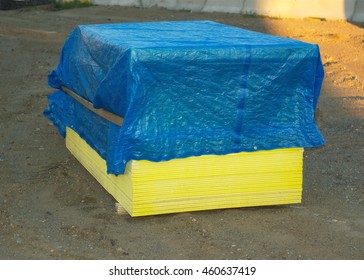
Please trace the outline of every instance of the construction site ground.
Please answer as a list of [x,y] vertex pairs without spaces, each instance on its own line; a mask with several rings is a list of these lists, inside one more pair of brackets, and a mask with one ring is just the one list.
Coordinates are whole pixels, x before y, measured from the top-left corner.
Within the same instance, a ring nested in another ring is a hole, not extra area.
[[[146,9],[102,6],[54,11],[48,5],[0,12],[0,246],[0,259],[262,259],[364,259],[364,32],[363,25],[341,21],[328,21],[321,19],[285,19],[217,13],[195,13],[152,8]],[[326,141],[323,147],[306,149],[304,154],[303,199],[301,204],[295,205],[245,208],[194,212],[135,218],[116,215],[114,208],[115,201],[66,149],[65,142],[56,129],[42,114],[47,105],[47,98],[54,90],[47,85],[47,75],[57,66],[62,47],[70,31],[80,24],[152,21],[162,20],[210,20],[252,30],[319,44],[325,71],[325,78],[316,114],[316,121]]]

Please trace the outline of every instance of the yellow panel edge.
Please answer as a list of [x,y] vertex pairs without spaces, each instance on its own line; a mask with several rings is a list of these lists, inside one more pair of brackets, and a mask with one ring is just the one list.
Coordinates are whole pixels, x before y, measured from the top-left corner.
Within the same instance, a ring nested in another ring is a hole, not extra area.
[[[231,154],[223,156],[217,156],[213,155],[171,160],[157,163],[144,160],[140,161],[129,161],[125,174],[116,176],[111,174],[107,174],[106,161],[81,138],[75,131],[67,126],[66,139],[66,146],[71,152],[91,174],[126,210],[132,216],[141,216],[216,209],[301,203],[302,188],[303,148],[294,148],[246,153]],[[245,181],[250,183],[244,185]]]

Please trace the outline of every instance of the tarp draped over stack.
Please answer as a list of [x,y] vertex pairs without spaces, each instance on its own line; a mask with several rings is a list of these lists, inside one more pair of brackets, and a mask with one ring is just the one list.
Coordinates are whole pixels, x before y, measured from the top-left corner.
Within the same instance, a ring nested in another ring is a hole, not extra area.
[[49,97],[49,106],[45,113],[57,126],[64,136],[66,126],[71,127],[94,149],[106,160],[109,173],[122,174],[128,161],[143,159],[157,161],[211,154],[225,154],[249,151],[296,147],[311,147],[321,145],[324,141],[314,121],[314,114],[323,78],[323,70],[318,46],[290,39],[266,35],[208,21],[188,21],[184,22],[165,22],[89,25],[80,26],[72,31],[64,46],[58,67],[49,76],[49,85],[58,89],[65,86],[91,102],[95,108],[102,108],[124,118],[124,124],[120,127],[100,118],[60,90]]

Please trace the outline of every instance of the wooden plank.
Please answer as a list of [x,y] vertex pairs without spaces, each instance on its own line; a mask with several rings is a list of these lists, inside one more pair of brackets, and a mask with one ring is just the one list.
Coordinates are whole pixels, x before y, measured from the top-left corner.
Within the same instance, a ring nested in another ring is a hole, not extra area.
[[115,208],[116,214],[121,216],[122,215],[129,215],[129,214],[126,210],[120,203],[116,202],[115,204]]
[[123,122],[123,118],[117,115],[103,109],[98,109],[94,108],[93,104],[76,93],[64,86],[62,86],[61,89],[81,104],[91,111],[95,113],[101,117],[119,126],[121,126]]

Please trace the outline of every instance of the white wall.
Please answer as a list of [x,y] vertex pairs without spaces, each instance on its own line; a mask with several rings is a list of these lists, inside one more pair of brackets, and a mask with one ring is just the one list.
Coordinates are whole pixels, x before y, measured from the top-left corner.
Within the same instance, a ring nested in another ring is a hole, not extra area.
[[162,7],[167,9],[212,12],[245,13],[271,16],[300,18],[309,17],[316,17],[330,19],[344,19],[364,22],[364,0],[219,0],[132,0],[91,0],[94,4],[103,5],[114,5],[144,7]]

